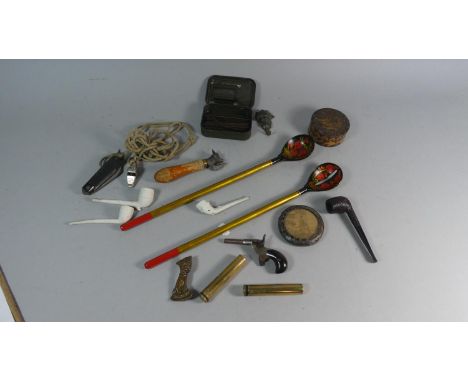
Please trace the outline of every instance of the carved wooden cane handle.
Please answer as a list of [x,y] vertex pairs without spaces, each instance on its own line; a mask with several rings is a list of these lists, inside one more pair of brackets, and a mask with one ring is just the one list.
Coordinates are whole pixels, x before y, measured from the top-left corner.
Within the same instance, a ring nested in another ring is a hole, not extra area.
[[167,183],[178,179],[189,174],[202,170],[206,168],[206,160],[196,160],[196,161],[174,166],[164,168],[156,172],[154,176],[155,181],[162,183]]

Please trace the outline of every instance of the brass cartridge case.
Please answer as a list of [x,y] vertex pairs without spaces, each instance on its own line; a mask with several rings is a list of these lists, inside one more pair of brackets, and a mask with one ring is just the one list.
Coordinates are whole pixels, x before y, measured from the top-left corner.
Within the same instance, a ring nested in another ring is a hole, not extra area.
[[303,294],[303,284],[253,284],[249,285],[243,285],[243,292],[244,296],[255,296],[278,295],[290,295]]
[[200,296],[204,302],[210,302],[221,289],[230,281],[243,269],[247,262],[246,256],[239,255],[208,285],[200,294]]

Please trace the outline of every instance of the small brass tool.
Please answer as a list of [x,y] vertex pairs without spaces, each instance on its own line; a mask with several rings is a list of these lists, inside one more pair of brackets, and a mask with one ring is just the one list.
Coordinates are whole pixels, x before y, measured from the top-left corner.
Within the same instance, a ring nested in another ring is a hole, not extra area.
[[188,300],[193,298],[197,295],[196,291],[187,287],[188,283],[187,278],[192,266],[192,258],[193,257],[189,256],[184,258],[176,263],[180,267],[180,272],[171,296],[171,300],[176,301],[183,301]]

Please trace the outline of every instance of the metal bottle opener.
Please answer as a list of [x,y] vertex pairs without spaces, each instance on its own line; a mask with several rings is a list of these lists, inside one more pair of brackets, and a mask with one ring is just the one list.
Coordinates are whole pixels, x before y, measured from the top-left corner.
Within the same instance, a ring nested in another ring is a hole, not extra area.
[[288,263],[286,257],[280,252],[276,250],[267,248],[264,246],[266,234],[262,239],[224,239],[224,243],[231,244],[249,245],[253,246],[255,251],[259,257],[259,262],[262,267],[269,260],[273,260],[275,267],[275,273],[279,274],[285,272],[287,268]]

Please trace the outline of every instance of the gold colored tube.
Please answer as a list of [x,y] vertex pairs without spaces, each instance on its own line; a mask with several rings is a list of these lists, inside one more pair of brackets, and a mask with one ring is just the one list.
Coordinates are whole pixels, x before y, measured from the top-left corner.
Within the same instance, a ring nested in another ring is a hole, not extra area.
[[153,210],[149,212],[153,218],[157,217],[166,213],[185,204],[192,202],[200,197],[210,193],[227,186],[233,183],[251,175],[272,165],[277,162],[274,160],[268,160],[268,161],[261,163],[257,165],[232,176],[210,185],[192,193],[160,207]]
[[243,292],[244,296],[257,296],[280,295],[292,295],[303,294],[303,284],[253,284],[249,285],[243,285]]
[[25,321],[20,309],[13,294],[6,278],[0,265],[0,294],[3,289],[4,295],[13,317],[16,322],[23,322]]
[[199,245],[220,235],[220,234],[247,222],[259,216],[292,200],[300,196],[304,192],[302,189],[301,191],[297,191],[287,195],[251,212],[244,215],[224,225],[202,235],[196,238],[177,247],[180,254],[181,253]]
[[230,281],[243,269],[246,264],[247,260],[245,256],[239,255],[208,285],[200,294],[200,296],[204,302],[210,302],[221,289]]

